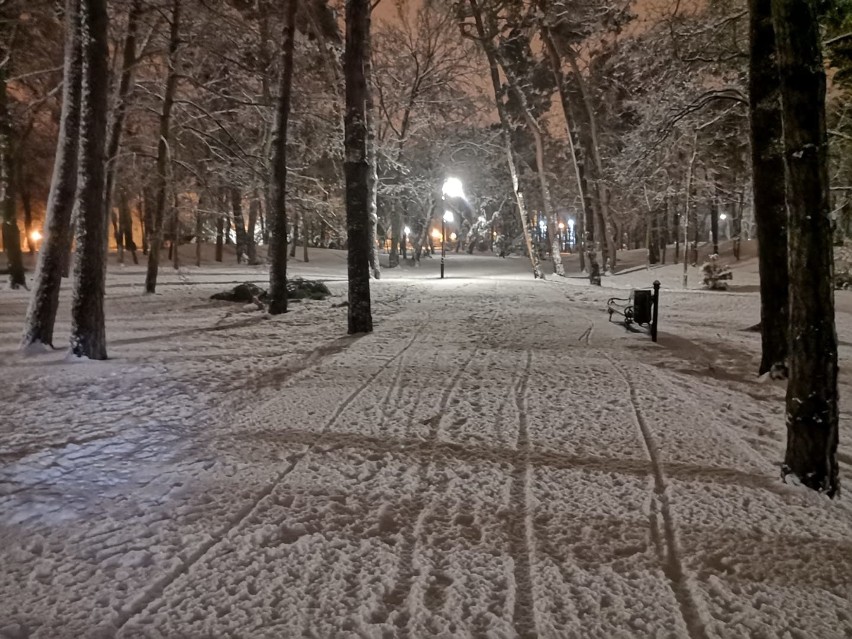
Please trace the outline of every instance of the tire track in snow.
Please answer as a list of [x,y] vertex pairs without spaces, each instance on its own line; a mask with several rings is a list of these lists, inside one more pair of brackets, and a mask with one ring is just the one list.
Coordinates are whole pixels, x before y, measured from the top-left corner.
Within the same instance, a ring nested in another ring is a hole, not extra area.
[[[453,395],[456,390],[463,375],[475,358],[495,321],[500,310],[493,312],[488,321],[488,328],[483,331],[470,354],[457,369],[442,392],[438,407],[438,413],[425,421],[430,426],[426,438],[426,460],[420,463],[417,496],[413,504],[416,515],[415,523],[411,528],[402,530],[403,543],[401,548],[397,581],[393,589],[384,596],[385,605],[400,611],[400,616],[396,621],[401,639],[411,636],[411,620],[417,611],[412,597],[416,575],[414,560],[420,541],[424,536],[429,513],[430,499],[419,495],[429,484],[429,470],[434,465],[442,423]],[[447,477],[445,472],[442,479],[436,484],[431,492],[441,495],[446,491]],[[439,601],[444,593],[434,590],[429,595],[432,601]],[[443,589],[450,585],[445,578],[438,579],[433,575]],[[427,608],[431,607],[424,601]]]
[[[676,525],[673,518],[669,498],[667,493],[668,485],[656,442],[652,431],[645,420],[633,381],[620,365],[608,354],[604,353],[604,357],[608,360],[627,386],[635,420],[640,432],[651,466],[654,483],[650,519],[652,541],[661,555],[662,569],[669,582],[678,604],[683,619],[691,639],[708,639],[708,632],[686,576],[677,540]],[[663,529],[659,530],[658,513],[662,519]]]
[[[257,497],[241,509],[211,536],[209,540],[197,547],[187,558],[150,584],[132,604],[120,611],[115,623],[116,632],[120,631],[128,622],[158,600],[169,586],[186,573],[210,551],[233,531],[240,527],[257,509],[264,500],[269,497],[280,484],[318,445],[321,439],[315,443],[307,445],[303,450],[288,457],[289,465],[283,470],[265,487],[258,493]],[[405,353],[414,343],[427,322],[423,322],[404,346],[344,399],[329,419],[320,430],[320,434],[327,432],[337,421],[343,413],[391,364]]]
[[510,532],[509,545],[513,563],[515,595],[513,617],[514,629],[522,639],[530,639],[538,637],[534,612],[532,584],[532,558],[535,546],[534,530],[529,509],[529,497],[531,490],[532,475],[530,461],[531,451],[527,418],[527,392],[532,363],[532,353],[527,350],[525,366],[513,390],[514,398],[518,413],[518,429],[516,442],[517,460],[513,470],[510,490],[511,506],[512,510],[509,521]]

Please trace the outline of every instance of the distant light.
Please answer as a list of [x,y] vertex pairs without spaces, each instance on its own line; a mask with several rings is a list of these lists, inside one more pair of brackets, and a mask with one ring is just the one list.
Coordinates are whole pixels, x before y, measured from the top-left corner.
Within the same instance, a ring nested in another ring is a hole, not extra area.
[[723,220],[723,221],[727,219],[727,215],[725,213],[721,213],[723,214],[720,214],[719,219]]
[[569,227],[573,228],[573,227],[575,223],[574,219],[569,218],[567,221],[569,226]]
[[453,242],[454,241],[458,238],[457,237],[456,233],[452,232],[454,233],[451,233],[450,238]]
[[449,177],[443,182],[442,192],[444,196],[454,198],[465,198],[462,181],[457,178],[453,177]]
[[560,230],[564,230],[565,226],[565,224],[561,222],[558,223],[558,227]]
[[454,220],[454,216],[452,211],[448,210],[444,212],[443,218],[445,222],[452,223]]
[[440,239],[441,237],[441,232],[437,229],[433,229],[431,233],[431,236],[435,239]]
[[40,231],[36,230],[35,230],[30,233],[30,238],[35,242],[37,242],[41,240],[43,236],[42,235]]
[[407,226],[405,227],[404,228],[404,234],[409,235],[411,232],[410,228]]

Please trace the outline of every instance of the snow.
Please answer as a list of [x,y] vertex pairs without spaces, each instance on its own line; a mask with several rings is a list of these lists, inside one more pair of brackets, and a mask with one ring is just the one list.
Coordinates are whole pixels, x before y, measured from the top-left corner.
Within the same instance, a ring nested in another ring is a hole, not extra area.
[[[265,268],[206,262],[201,268],[161,269],[157,296],[144,296],[144,265],[110,268],[107,281],[108,361],[69,362],[65,350],[18,352],[27,292],[0,290],[0,616],[0,637],[692,637],[850,637],[852,630],[852,513],[847,496],[833,501],[779,479],[785,436],[783,382],[756,378],[760,336],[745,329],[759,321],[754,257],[736,263],[729,292],[701,292],[698,268],[690,268],[690,290],[680,290],[681,266],[636,270],[604,278],[604,288],[591,288],[579,277],[533,281],[527,260],[447,254],[446,280],[437,279],[438,261],[387,271],[373,285],[374,334],[346,336],[345,252],[311,250],[311,262],[290,261],[289,275],[327,279],[333,298],[292,304],[289,314],[271,317],[250,306],[211,301],[209,295],[244,281],[265,282]],[[659,344],[607,321],[605,299],[654,280],[663,282]],[[837,292],[841,392],[849,397],[852,347],[852,293]],[[848,483],[852,454],[849,412],[841,412],[841,476]],[[63,290],[57,340],[69,333],[69,292]]]

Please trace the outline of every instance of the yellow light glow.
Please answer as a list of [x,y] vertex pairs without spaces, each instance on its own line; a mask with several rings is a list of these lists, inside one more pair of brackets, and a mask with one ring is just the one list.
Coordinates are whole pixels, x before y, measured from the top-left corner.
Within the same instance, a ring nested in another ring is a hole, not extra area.
[[441,237],[441,233],[438,229],[433,229],[431,233],[431,236],[435,239],[440,239]]
[[30,237],[33,241],[37,242],[41,240],[43,236],[42,235],[40,231],[36,230],[35,230],[30,233]]
[[560,222],[558,223],[558,227],[560,230],[564,230],[565,226],[564,223]]
[[457,237],[456,233],[452,232],[454,233],[451,233],[450,238],[453,242],[454,241],[458,238]]

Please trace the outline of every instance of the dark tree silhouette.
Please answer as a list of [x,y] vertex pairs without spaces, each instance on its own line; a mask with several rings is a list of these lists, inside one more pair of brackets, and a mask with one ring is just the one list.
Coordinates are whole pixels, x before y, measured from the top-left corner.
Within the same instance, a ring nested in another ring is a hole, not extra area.
[[346,36],[344,58],[344,66],[346,101],[345,122],[345,168],[348,256],[349,302],[348,317],[348,330],[349,334],[371,332],[372,326],[370,287],[370,245],[369,176],[370,168],[367,152],[367,130],[366,111],[368,90],[365,74],[365,62],[368,49],[370,0],[346,0]]
[[790,306],[789,353],[790,370],[786,401],[787,443],[783,473],[795,475],[806,486],[835,497],[840,490],[837,459],[838,433],[838,384],[837,341],[834,318],[832,225],[830,214],[825,99],[826,80],[820,45],[820,31],[817,9],[813,0],[772,0],[772,15],[775,28],[781,85],[783,130],[788,202]]

